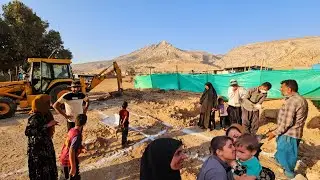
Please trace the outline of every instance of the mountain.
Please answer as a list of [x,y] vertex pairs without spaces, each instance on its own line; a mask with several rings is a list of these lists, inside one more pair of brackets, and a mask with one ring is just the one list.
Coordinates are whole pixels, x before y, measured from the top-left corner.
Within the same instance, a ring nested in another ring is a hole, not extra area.
[[201,51],[188,51],[179,49],[175,47],[171,44],[163,40],[162,42],[145,47],[135,51],[129,54],[118,57],[110,61],[101,61],[79,64],[75,64],[72,66],[74,71],[78,73],[82,73],[87,72],[91,73],[93,72],[97,73],[104,68],[111,65],[112,61],[116,61],[124,73],[127,70],[133,69],[137,72],[144,73],[149,73],[149,67],[154,67],[153,72],[175,72],[178,67],[178,71],[183,72],[189,72],[193,70],[197,72],[218,69],[219,67],[215,66],[213,62],[222,58],[209,53]]
[[220,60],[216,61],[215,65],[222,67],[232,67],[261,65],[274,68],[275,69],[285,69],[302,68],[309,67],[315,63],[319,63],[320,59],[320,36],[316,37],[310,37],[281,40],[265,42],[250,44],[238,47],[233,49],[223,56]]

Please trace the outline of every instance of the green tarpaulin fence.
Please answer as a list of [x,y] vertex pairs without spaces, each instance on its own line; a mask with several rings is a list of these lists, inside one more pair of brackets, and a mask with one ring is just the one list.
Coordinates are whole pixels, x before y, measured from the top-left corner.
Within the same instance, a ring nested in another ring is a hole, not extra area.
[[168,90],[170,89],[187,91],[194,92],[202,92],[204,89],[204,84],[208,81],[212,83],[218,94],[227,97],[227,90],[229,86],[229,82],[231,79],[235,79],[238,81],[239,85],[248,88],[259,86],[261,83],[269,81],[272,85],[272,89],[268,92],[268,98],[281,98],[280,87],[280,81],[287,79],[294,79],[298,82],[299,88],[299,93],[305,97],[315,100],[320,100],[320,70],[281,70],[277,71],[249,71],[240,73],[226,74],[182,74],[178,73],[170,74],[156,74],[140,76],[135,76],[135,88],[156,88]]

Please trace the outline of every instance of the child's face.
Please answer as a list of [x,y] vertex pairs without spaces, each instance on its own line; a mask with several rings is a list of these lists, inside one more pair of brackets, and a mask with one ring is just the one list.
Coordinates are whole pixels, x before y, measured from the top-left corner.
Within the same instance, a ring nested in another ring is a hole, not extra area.
[[224,103],[223,99],[222,101],[221,99],[219,102],[220,105],[223,105]]
[[245,161],[248,160],[253,157],[256,153],[256,151],[252,151],[252,152],[248,150],[247,149],[245,146],[240,146],[236,147],[236,154],[237,158],[241,160],[241,161]]

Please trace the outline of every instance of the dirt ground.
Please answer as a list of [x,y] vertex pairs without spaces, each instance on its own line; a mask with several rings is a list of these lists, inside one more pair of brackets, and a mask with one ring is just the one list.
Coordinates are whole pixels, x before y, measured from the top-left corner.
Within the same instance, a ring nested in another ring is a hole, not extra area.
[[[182,173],[182,180],[195,180],[204,159],[209,153],[209,143],[213,136],[223,135],[224,131],[220,129],[218,119],[216,122],[217,130],[208,132],[192,126],[198,118],[198,102],[200,94],[174,91],[148,90],[137,90],[131,89],[133,84],[125,80],[124,85],[125,89],[123,97],[114,98],[110,98],[106,100],[93,100],[90,105],[90,109],[88,115],[89,120],[84,130],[84,142],[88,152],[81,155],[81,175],[83,179],[106,179],[110,180],[117,179],[139,179],[140,159],[145,148],[152,138],[165,137],[171,137],[183,140],[185,151],[189,157],[185,163]],[[27,156],[26,154],[27,142],[24,132],[28,116],[25,112],[20,111],[14,117],[0,121],[0,179],[28,179],[27,166]],[[310,180],[320,180],[320,112],[309,100],[309,115],[304,130],[304,136],[299,148],[299,161],[296,168],[297,172]],[[135,130],[130,130],[129,135],[130,147],[123,149],[121,147],[121,134],[116,135],[113,129],[109,128],[100,122],[104,115],[111,115],[119,111],[121,104],[125,100],[129,102],[130,120],[130,125]],[[258,133],[263,134],[276,127],[275,120],[278,110],[282,104],[281,100],[273,100],[264,102],[261,117],[261,126]],[[263,140],[264,144],[262,148],[263,152],[260,156],[260,160],[263,166],[269,167],[276,173],[277,179],[283,179],[283,173],[270,157],[275,151],[276,145],[274,140],[269,141]],[[56,130],[53,140],[57,157],[59,156],[61,148],[66,136],[66,121],[61,116],[54,113],[55,119],[60,122],[60,126],[56,126]],[[97,99],[97,97],[106,97],[105,90],[110,83],[104,82],[89,96],[93,99]]]

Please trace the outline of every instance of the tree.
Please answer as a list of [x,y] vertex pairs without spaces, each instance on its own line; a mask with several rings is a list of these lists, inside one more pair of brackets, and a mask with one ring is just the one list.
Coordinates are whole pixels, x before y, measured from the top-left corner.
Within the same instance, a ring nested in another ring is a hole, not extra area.
[[[63,43],[64,43],[62,40],[59,32],[54,30],[47,31],[44,35],[42,43],[44,43],[41,45],[45,48],[42,48],[38,51],[40,51],[40,56],[44,57],[48,57],[52,54],[54,58],[63,58],[72,59],[72,54],[70,50],[64,48]],[[54,54],[51,53],[55,52],[54,53]]]
[[12,36],[11,38],[10,30],[9,26],[3,21],[1,17],[0,18],[0,64],[1,70],[7,71],[11,66],[12,68],[13,60],[10,55],[11,52],[12,54],[13,45]]
[[7,64],[6,68],[13,68],[22,65],[26,63],[26,59],[30,57],[36,57],[47,58],[55,49],[57,52],[54,57],[65,58],[69,58],[73,56],[70,50],[64,48],[62,40],[59,31],[49,30],[48,31],[49,23],[41,19],[41,18],[22,2],[15,0],[2,6],[3,13],[2,15],[2,19],[0,23],[1,28],[4,28],[5,30],[3,34],[1,34],[1,48],[5,53],[2,55],[0,55],[1,59],[1,64]]

